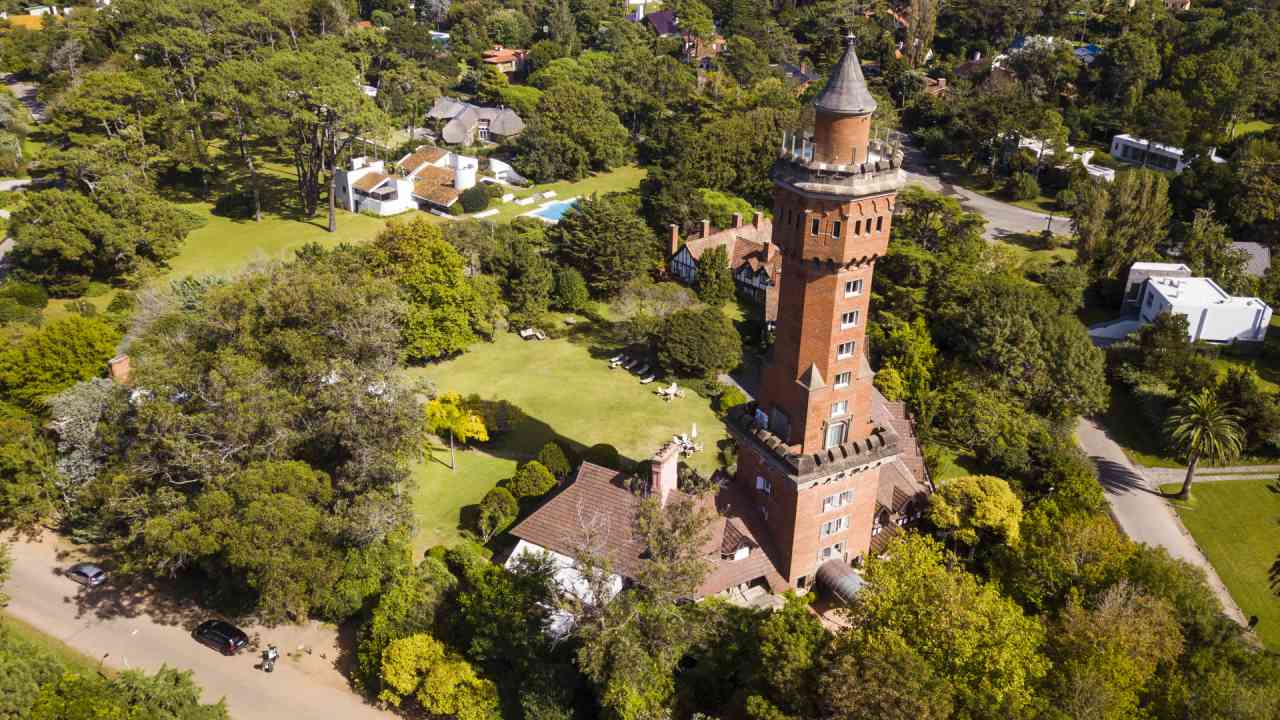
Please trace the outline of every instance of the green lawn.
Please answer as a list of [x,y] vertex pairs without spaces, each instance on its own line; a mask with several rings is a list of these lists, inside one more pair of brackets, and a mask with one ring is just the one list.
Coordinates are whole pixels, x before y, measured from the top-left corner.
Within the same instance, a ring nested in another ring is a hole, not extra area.
[[461,509],[478,502],[497,482],[512,475],[518,462],[531,458],[545,442],[554,438],[577,451],[599,443],[612,443],[630,461],[644,461],[674,434],[689,433],[694,422],[705,450],[689,459],[691,464],[706,475],[716,468],[716,442],[728,436],[706,400],[689,390],[684,398],[665,403],[654,392],[660,383],[641,385],[636,376],[621,369],[609,370],[607,360],[612,348],[593,348],[582,338],[524,342],[513,334],[502,334],[493,344],[478,344],[456,359],[411,371],[434,382],[440,391],[453,391],[512,402],[528,415],[523,424],[480,448],[459,452],[456,472],[448,469],[448,447],[437,447],[432,458],[414,466],[418,486],[414,504],[420,526],[415,546],[418,550],[457,539]]
[[61,641],[0,610],[0,625],[14,634],[51,653],[70,670],[90,674],[98,671],[99,667],[98,659],[90,657],[72,648]]
[[1060,262],[1069,263],[1075,262],[1076,251],[1069,247],[1060,247],[1049,249],[1043,248],[1043,244],[1039,236],[1018,235],[1010,235],[992,242],[993,246],[1006,255],[1006,262],[1015,267],[1024,275],[1033,275],[1043,271]]
[[[1270,578],[1271,567],[1280,557],[1280,490],[1275,481],[1265,480],[1204,482],[1193,485],[1192,498],[1187,502],[1172,502],[1180,517],[1246,616],[1256,615],[1259,619],[1256,629],[1263,642],[1271,649],[1280,649],[1280,599],[1271,591]],[[1177,492],[1179,485],[1167,485],[1160,488],[1166,492]]]
[[[548,191],[556,191],[555,201],[575,197],[588,197],[594,194],[603,194],[626,191],[637,188],[646,175],[646,169],[631,164],[606,173],[597,174],[576,182],[564,181],[535,186],[531,189],[512,191],[519,198]],[[513,203],[495,202],[490,208],[499,210],[498,214],[484,219],[494,222],[508,222],[521,215],[535,209],[542,200],[531,205],[523,206]]]
[[1264,133],[1275,126],[1271,123],[1263,120],[1254,120],[1247,122],[1238,124],[1234,130],[1234,137],[1238,137],[1244,135],[1252,133]]

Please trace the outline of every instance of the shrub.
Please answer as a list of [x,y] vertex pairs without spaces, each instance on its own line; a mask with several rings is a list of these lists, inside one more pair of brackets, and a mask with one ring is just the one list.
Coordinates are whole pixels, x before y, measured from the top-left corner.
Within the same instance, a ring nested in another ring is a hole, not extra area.
[[1095,152],[1090,156],[1089,164],[1095,166],[1112,169],[1119,169],[1122,165],[1106,152]]
[[537,456],[537,460],[558,479],[563,482],[572,470],[571,464],[566,454],[559,444],[553,441],[549,441],[542,447]]
[[19,322],[35,325],[40,323],[40,312],[36,309],[25,306],[10,297],[0,296],[0,325]]
[[15,280],[11,280],[0,286],[0,297],[9,298],[26,307],[39,310],[45,308],[49,301],[49,296],[46,290],[37,284]]
[[616,470],[621,470],[621,457],[619,451],[612,445],[603,443],[592,446],[584,454],[582,461]]
[[461,202],[456,202],[448,207],[448,213],[453,216],[459,216],[463,215],[465,211]]
[[1014,200],[1028,200],[1036,198],[1040,193],[1039,183],[1033,175],[1027,172],[1016,172],[1010,178],[1005,189],[1008,196]]
[[490,198],[482,184],[480,184],[466,190],[460,195],[460,203],[464,212],[469,213],[479,212],[485,210],[489,204]]
[[511,525],[518,515],[518,504],[511,492],[501,487],[496,487],[489,491],[480,502],[476,522],[476,531],[482,542],[486,543]]
[[1073,209],[1079,201],[1079,197],[1075,190],[1066,188],[1057,193],[1055,200],[1057,208],[1062,211],[1069,211]]
[[555,301],[560,309],[572,312],[580,312],[586,309],[589,301],[589,292],[585,280],[582,275],[576,268],[568,267],[560,267],[555,274]]
[[716,412],[721,416],[725,416],[730,408],[747,403],[748,399],[745,393],[736,386],[730,385],[725,385],[716,402]]
[[524,464],[518,469],[516,474],[508,483],[509,490],[517,498],[541,497],[557,485],[556,478],[549,469],[536,459]]

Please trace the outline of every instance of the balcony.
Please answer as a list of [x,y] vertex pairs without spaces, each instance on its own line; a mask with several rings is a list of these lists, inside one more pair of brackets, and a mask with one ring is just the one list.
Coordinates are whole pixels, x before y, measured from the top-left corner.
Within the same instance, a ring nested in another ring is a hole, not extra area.
[[897,191],[905,181],[902,168],[903,154],[900,146],[895,143],[874,139],[869,142],[867,161],[855,164],[834,164],[814,160],[814,143],[805,137],[784,132],[782,147],[772,173],[775,179],[805,192],[841,196],[857,196]]

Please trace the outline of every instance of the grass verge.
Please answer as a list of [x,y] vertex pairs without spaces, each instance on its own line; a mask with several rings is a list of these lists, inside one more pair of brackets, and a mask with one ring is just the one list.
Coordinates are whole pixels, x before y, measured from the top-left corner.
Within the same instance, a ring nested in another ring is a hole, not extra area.
[[[100,665],[98,660],[76,650],[59,640],[16,618],[0,610],[0,625],[14,634],[51,654],[69,670],[89,674],[98,672]],[[104,672],[109,672],[105,667]]]
[[[1246,616],[1258,616],[1256,631],[1266,646],[1273,650],[1280,649],[1280,598],[1272,591],[1271,570],[1280,552],[1280,488],[1274,480],[1240,480],[1196,483],[1189,501],[1171,501],[1179,516]],[[1161,488],[1166,493],[1176,492],[1180,486],[1172,483]]]

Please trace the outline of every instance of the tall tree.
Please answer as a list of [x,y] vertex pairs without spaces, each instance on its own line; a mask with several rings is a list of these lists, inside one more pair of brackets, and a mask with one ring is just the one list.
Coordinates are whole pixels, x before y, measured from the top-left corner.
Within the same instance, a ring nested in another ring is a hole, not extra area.
[[1237,455],[1241,450],[1244,434],[1235,413],[1221,401],[1215,390],[1207,388],[1186,398],[1177,405],[1166,420],[1165,429],[1173,445],[1186,456],[1188,465],[1183,483],[1176,497],[1184,500],[1188,498],[1198,463],[1203,459],[1212,462],[1223,462]]
[[390,125],[388,118],[360,88],[358,72],[347,58],[334,52],[305,51],[276,53],[267,60],[266,69],[273,81],[267,85],[271,92],[267,105],[279,122],[280,141],[292,151],[297,178],[301,208],[305,215],[313,217],[317,213],[323,173],[328,173],[328,231],[336,232],[336,185],[339,161],[353,142],[366,135],[379,133]]
[[995,540],[1016,546],[1019,541],[1019,529],[1022,516],[1022,503],[1013,492],[1006,480],[991,476],[965,476],[947,481],[930,498],[928,515],[930,522],[946,535],[974,551],[979,544]]
[[431,400],[426,407],[426,421],[427,431],[437,435],[448,431],[450,442],[450,469],[456,471],[455,439],[465,443],[471,440],[487,441],[489,437],[483,418],[468,409],[460,395],[455,392],[446,392]]
[[1191,129],[1192,117],[1187,103],[1179,93],[1162,88],[1149,94],[1143,101],[1137,117],[1137,124],[1147,142],[1147,149],[1143,157],[1142,167],[1148,166],[1152,154],[1151,149],[1155,143],[1179,147],[1183,146]]
[[909,9],[905,45],[906,57],[911,66],[915,68],[921,67],[930,53],[937,22],[940,2],[936,0],[911,0]]
[[729,260],[724,246],[716,246],[705,251],[699,259],[695,280],[695,285],[699,297],[703,302],[716,306],[722,305],[733,298],[735,286],[729,267]]
[[1077,183],[1079,201],[1072,212],[1073,229],[1079,240],[1077,262],[1087,267],[1093,280],[1117,279],[1134,262],[1157,257],[1156,248],[1167,235],[1171,211],[1168,199],[1168,181],[1164,176],[1151,171],[1137,170],[1117,173],[1115,181],[1110,183],[1092,180]]
[[265,101],[273,94],[269,84],[275,80],[261,59],[231,59],[219,64],[210,70],[203,86],[203,93],[210,103],[229,119],[228,128],[237,153],[248,174],[248,183],[252,199],[254,219],[260,222],[262,215],[261,189],[252,141],[257,137],[282,135],[281,130],[272,126],[272,121],[278,121],[280,117],[268,115]]
[[593,294],[599,297],[613,297],[628,283],[655,265],[658,257],[658,247],[655,237],[625,200],[612,196],[594,197],[579,201],[546,235],[561,261],[581,272]]
[[1237,295],[1253,294],[1255,282],[1246,270],[1249,256],[1246,252],[1233,248],[1226,226],[1216,221],[1213,208],[1196,209],[1192,222],[1184,224],[1181,233],[1181,258],[1185,260],[1196,276],[1209,277],[1230,293]]

